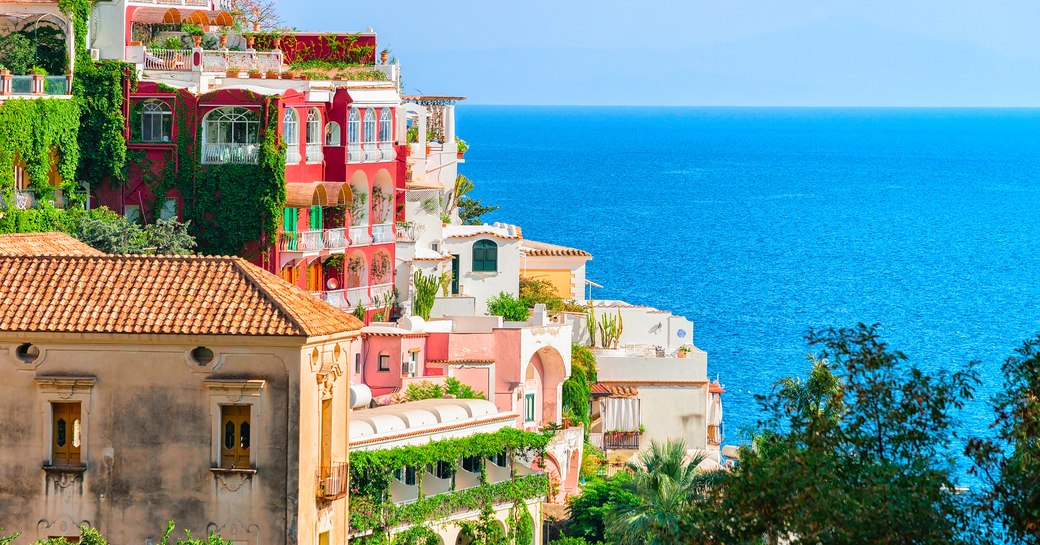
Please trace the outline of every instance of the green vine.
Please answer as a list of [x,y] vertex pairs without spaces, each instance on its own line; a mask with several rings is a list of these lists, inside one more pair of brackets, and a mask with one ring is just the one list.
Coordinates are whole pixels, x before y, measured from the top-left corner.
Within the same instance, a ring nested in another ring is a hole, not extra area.
[[28,180],[27,188],[36,191],[41,198],[50,197],[54,188],[50,182],[50,173],[54,170],[62,179],[60,187],[70,196],[74,195],[76,167],[79,160],[79,149],[77,138],[80,122],[79,109],[76,102],[62,99],[8,100],[0,109],[0,187],[8,197],[15,186],[14,168],[16,164],[21,165]]

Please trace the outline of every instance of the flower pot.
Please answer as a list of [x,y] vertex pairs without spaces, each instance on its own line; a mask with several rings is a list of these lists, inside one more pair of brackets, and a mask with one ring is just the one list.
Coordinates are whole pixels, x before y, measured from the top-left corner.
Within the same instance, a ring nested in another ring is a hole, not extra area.
[[464,152],[457,152],[457,159],[463,159],[464,155]]
[[226,48],[228,40],[228,36],[226,35],[220,35],[219,39],[219,43],[221,48]]
[[276,50],[281,50],[281,37],[274,37],[273,40],[273,49]]
[[384,50],[380,54],[381,65],[382,64],[387,64],[388,58],[388,52]]
[[426,148],[426,154],[428,157],[431,153],[431,146],[427,145]]
[[258,22],[253,22],[252,24],[254,33],[255,32],[259,32],[260,30],[260,23]]
[[252,72],[248,74],[250,79],[262,79],[263,75],[259,72],[253,73]]
[[235,78],[239,77],[240,72],[236,70],[227,70],[226,73],[226,77],[231,78]]
[[290,80],[294,79],[294,75],[291,73],[286,72],[286,73],[281,74],[281,79],[286,80]]
[[194,42],[194,46],[197,48],[201,47],[202,37],[203,36],[192,36],[193,42]]
[[266,73],[266,79],[279,79],[279,74],[275,71],[271,71]]
[[251,50],[254,49],[255,41],[255,37],[253,36],[247,36],[246,39],[247,48]]
[[680,358],[686,358],[688,353],[684,351],[680,351],[677,353],[677,357]]

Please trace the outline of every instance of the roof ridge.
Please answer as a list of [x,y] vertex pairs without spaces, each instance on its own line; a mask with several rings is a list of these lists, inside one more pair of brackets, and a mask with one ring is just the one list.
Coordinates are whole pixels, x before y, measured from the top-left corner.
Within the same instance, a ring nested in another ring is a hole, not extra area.
[[235,267],[244,275],[251,286],[259,292],[285,317],[290,321],[297,330],[305,336],[310,336],[310,332],[303,324],[298,315],[290,310],[288,306],[283,304],[281,300],[263,286],[261,282],[247,266],[248,262],[244,259],[239,257],[232,257],[231,260]]

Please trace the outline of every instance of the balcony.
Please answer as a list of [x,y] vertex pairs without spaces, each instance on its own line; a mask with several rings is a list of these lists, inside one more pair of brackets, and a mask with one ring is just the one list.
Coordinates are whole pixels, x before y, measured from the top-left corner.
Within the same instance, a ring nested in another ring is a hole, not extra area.
[[373,302],[385,300],[387,295],[393,291],[393,283],[384,283],[382,284],[377,284],[370,287],[370,297]]
[[324,159],[322,149],[321,143],[312,143],[308,142],[306,145],[306,163],[320,163]]
[[347,143],[347,163],[356,163],[389,162],[396,160],[397,154],[395,145],[391,142],[365,142],[361,143],[357,142]]
[[7,96],[68,96],[72,94],[72,76],[51,76],[15,75],[5,74],[0,76],[0,97]]
[[394,241],[393,225],[389,223],[372,225],[372,244],[378,244],[393,243]]
[[[369,296],[369,286],[367,286],[335,290],[316,292],[311,294],[335,307],[348,311],[353,311],[359,304],[369,306],[373,304],[373,298],[376,292],[373,292],[373,297]],[[392,285],[386,284],[387,285],[373,286],[373,290],[388,285],[392,291]]]
[[246,144],[236,143],[204,143],[202,153],[202,164],[256,164],[258,159],[259,144],[253,143]]
[[186,49],[165,49],[151,48],[137,45],[127,47],[126,55],[127,61],[140,65],[146,70],[185,72],[239,73],[253,71],[258,71],[265,74],[273,72],[281,74],[283,70],[283,55],[281,51],[261,51],[249,50],[245,51]]
[[279,234],[279,249],[282,253],[293,254],[305,254],[310,253],[315,254],[325,250],[335,253],[340,253],[348,247],[367,244],[367,241],[360,244],[352,242],[348,235],[354,228],[334,228],[330,229],[283,232]]
[[353,226],[349,228],[349,237],[353,245],[357,246],[360,245],[366,245],[372,242],[368,234],[368,226]]
[[638,450],[640,447],[640,440],[641,434],[638,432],[625,432],[614,431],[604,433],[602,439],[603,450]]
[[331,250],[342,250],[352,245],[348,236],[349,230],[346,228],[336,228],[334,229],[326,229],[324,237],[325,248]]
[[210,0],[129,0],[127,4],[134,5],[159,6],[170,6],[193,7],[210,8]]
[[329,467],[321,467],[317,478],[316,495],[319,500],[332,501],[345,497],[348,489],[348,464],[345,462],[335,463]]

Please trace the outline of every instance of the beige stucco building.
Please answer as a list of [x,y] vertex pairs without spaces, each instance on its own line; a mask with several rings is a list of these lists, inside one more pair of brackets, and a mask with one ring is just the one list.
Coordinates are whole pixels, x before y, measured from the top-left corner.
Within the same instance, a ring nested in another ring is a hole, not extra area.
[[[81,523],[95,526],[113,543],[157,543],[168,520],[200,536],[213,531],[238,544],[344,543],[346,518],[349,362],[360,348],[359,321],[237,257],[111,256],[63,248],[63,256],[0,256],[0,490],[0,526],[30,539],[78,535]],[[0,248],[16,243],[0,236]],[[23,244],[22,251],[32,251],[40,245]]]

